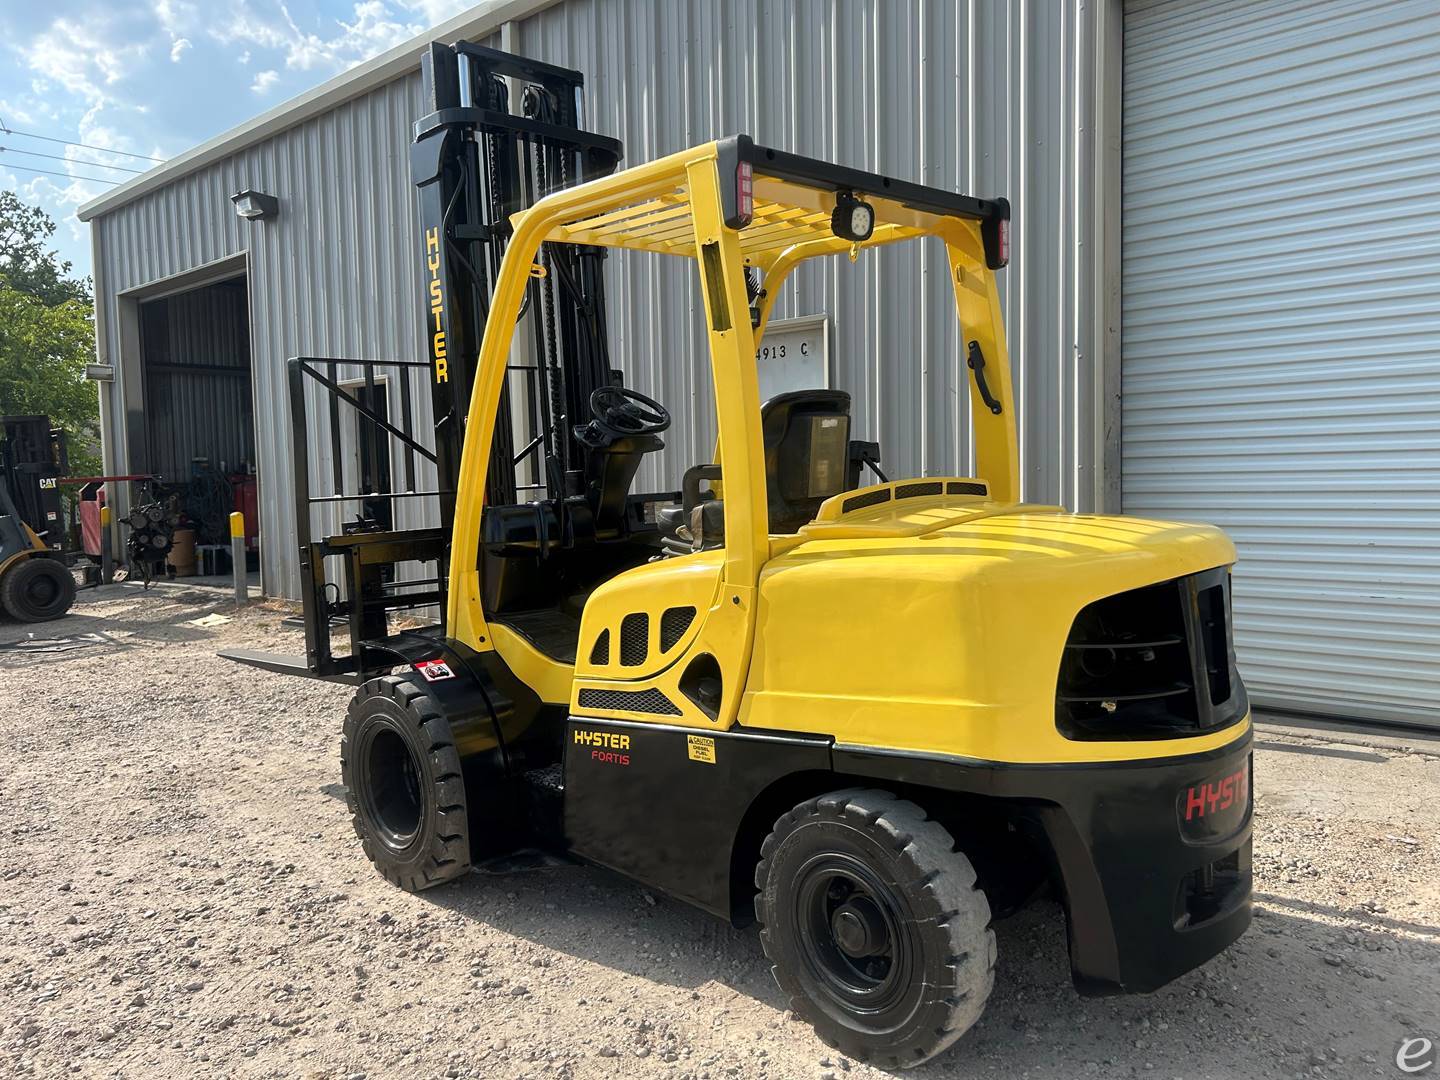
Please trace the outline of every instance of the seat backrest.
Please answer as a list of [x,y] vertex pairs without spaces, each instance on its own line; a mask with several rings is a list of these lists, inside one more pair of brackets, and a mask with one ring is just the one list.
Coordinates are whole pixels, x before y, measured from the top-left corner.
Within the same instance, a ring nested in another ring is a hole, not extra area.
[[766,401],[761,408],[769,514],[769,528],[772,533],[793,533],[812,520],[823,502],[846,488],[849,466],[850,394],[839,390],[815,389],[785,392]]

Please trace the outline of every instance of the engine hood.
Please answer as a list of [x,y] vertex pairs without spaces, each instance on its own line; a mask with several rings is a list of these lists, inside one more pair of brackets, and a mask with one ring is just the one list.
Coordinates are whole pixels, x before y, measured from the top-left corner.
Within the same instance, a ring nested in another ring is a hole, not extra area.
[[[776,542],[771,569],[798,561],[858,558],[866,560],[923,559],[921,565],[885,566],[885,572],[933,574],[979,582],[998,574],[1012,582],[1016,576],[1099,573],[1128,582],[1096,593],[1092,598],[1235,561],[1235,549],[1224,533],[1214,526],[1118,516],[1068,513],[1061,507],[1026,504],[1002,504],[977,499],[965,506],[946,501],[913,499],[904,504],[855,512],[806,526],[798,536]],[[873,562],[865,572],[876,572]]]
[[[759,581],[756,642],[741,712],[742,723],[817,731],[844,731],[846,740],[874,746],[906,746],[1014,761],[1060,761],[1092,759],[1102,746],[1068,741],[1055,730],[1055,691],[1064,643],[1079,609],[1100,598],[1234,562],[1235,550],[1228,538],[1214,526],[1065,512],[1062,508],[942,497],[907,499],[819,518],[795,537],[777,538]],[[1161,743],[1103,744],[1112,759],[1165,753]]]

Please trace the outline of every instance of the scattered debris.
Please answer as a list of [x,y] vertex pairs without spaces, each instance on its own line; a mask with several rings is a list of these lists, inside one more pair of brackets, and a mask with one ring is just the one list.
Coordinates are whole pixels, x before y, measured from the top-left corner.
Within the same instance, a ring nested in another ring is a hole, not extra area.
[[55,637],[37,637],[32,634],[21,640],[10,642],[0,642],[0,651],[41,654],[46,653],[62,653],[92,647],[96,645],[115,645],[120,643],[101,633],[93,632]]

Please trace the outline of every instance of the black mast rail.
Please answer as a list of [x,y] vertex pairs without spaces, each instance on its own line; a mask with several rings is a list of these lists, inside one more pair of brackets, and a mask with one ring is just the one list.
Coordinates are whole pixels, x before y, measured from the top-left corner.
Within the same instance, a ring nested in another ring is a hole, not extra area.
[[[501,262],[511,234],[510,218],[550,192],[613,172],[621,156],[620,142],[580,130],[583,78],[580,73],[466,43],[449,46],[432,44],[422,56],[422,85],[428,114],[417,121],[411,153],[411,175],[418,187],[426,286],[424,313],[432,368],[432,389],[441,489],[454,489],[476,361]],[[611,380],[604,326],[600,249],[559,250],[549,244],[539,257],[546,276],[530,282],[525,305],[532,326],[535,373],[524,378],[529,409],[524,426],[540,438],[541,469],[551,499],[580,493],[583,481],[575,465],[582,455],[569,428],[587,416],[590,394]],[[495,420],[486,504],[516,505],[518,489],[512,393],[508,383]],[[512,84],[519,83],[519,111],[512,110]],[[453,504],[442,502],[442,521],[453,518]]]

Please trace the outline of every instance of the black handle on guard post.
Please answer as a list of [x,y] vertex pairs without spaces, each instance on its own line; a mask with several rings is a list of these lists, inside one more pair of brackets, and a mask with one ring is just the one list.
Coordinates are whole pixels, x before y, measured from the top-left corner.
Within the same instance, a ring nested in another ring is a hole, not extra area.
[[967,364],[974,373],[975,383],[983,401],[993,414],[1000,415],[1003,410],[1001,402],[995,398],[989,388],[984,374],[984,370],[986,362],[978,342],[972,340],[968,346],[968,355]]

